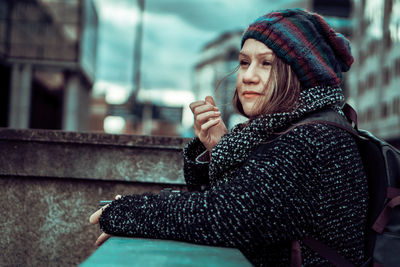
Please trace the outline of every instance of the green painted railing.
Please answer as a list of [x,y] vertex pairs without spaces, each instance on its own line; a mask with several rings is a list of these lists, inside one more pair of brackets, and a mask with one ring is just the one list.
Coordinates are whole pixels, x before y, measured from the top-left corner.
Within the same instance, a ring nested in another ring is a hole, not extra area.
[[85,261],[79,267],[106,266],[131,266],[162,267],[166,266],[215,267],[243,267],[252,266],[239,250],[231,248],[214,247],[174,241],[119,237],[112,237],[100,247]]

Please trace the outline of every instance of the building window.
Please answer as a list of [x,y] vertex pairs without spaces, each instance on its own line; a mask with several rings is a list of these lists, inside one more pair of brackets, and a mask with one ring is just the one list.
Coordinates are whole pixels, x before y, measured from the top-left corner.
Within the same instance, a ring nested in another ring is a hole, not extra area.
[[364,62],[364,54],[362,50],[360,48],[359,53],[359,57],[358,55],[359,59],[359,63],[361,66]]
[[372,108],[368,108],[366,114],[366,121],[368,122],[373,121],[374,117],[374,113]]
[[376,54],[377,54],[378,49],[379,45],[378,41],[376,40],[372,40],[369,45],[369,51],[371,55]]
[[363,36],[365,34],[367,26],[367,22],[363,16],[361,19],[360,27],[361,29],[360,28],[361,36]]
[[391,36],[389,32],[386,32],[384,38],[385,43],[385,47],[386,49],[390,49],[392,46],[392,40]]
[[362,95],[364,92],[364,88],[363,83],[362,81],[358,81],[357,89],[358,91],[358,95]]
[[385,86],[389,84],[391,79],[391,73],[389,68],[387,67],[386,66],[383,70],[383,83]]
[[376,87],[376,76],[373,74],[369,74],[367,78],[367,86],[366,84],[367,89],[371,89]]
[[383,118],[387,118],[390,114],[389,103],[384,103],[381,107],[381,117]]
[[396,97],[393,101],[393,105],[392,107],[394,116],[395,115],[399,115],[400,113],[400,97]]
[[395,61],[395,76],[400,76],[400,58],[397,58]]
[[358,114],[358,122],[361,123],[365,123],[366,121],[366,117],[365,112],[362,112]]
[[239,51],[237,49],[233,48],[231,48],[228,53],[228,56],[227,60],[229,61],[233,61],[237,62],[238,57],[239,53]]

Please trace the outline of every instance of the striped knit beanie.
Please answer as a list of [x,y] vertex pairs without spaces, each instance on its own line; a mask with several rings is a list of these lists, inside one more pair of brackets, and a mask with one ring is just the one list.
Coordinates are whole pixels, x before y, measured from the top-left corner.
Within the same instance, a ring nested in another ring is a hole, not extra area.
[[342,72],[348,71],[354,59],[351,54],[350,43],[344,36],[334,31],[320,15],[299,9],[288,9],[267,14],[255,20],[245,32],[242,38],[241,47],[243,47],[245,41],[250,38],[255,39],[263,43],[272,50],[278,57],[291,66],[299,79],[304,89],[319,86],[337,86],[341,84]]

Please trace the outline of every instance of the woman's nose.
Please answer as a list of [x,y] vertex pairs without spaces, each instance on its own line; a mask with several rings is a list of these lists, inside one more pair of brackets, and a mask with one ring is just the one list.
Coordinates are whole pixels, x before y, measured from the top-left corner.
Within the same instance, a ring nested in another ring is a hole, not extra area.
[[247,69],[243,76],[243,83],[258,83],[259,81],[259,77],[256,71],[256,69],[254,65],[250,65]]

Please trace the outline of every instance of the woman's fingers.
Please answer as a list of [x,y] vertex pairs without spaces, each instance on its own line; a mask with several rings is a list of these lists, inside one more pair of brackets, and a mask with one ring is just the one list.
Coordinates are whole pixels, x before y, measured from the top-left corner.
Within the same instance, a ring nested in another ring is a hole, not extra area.
[[[222,135],[226,133],[226,128],[222,121],[221,116],[219,110],[215,105],[214,99],[210,96],[206,96],[205,101],[197,101],[190,104],[190,107],[194,115],[194,124],[195,134],[205,146],[210,151],[220,139]],[[216,127],[211,130],[215,125]]]
[[211,111],[216,111],[220,110],[216,107],[208,103],[201,105],[194,108],[193,113],[195,117],[203,113]]
[[111,237],[111,235],[104,233],[102,233],[98,238],[95,243],[95,245],[99,246],[103,244],[103,243]]
[[[98,210],[90,216],[89,220],[91,224],[97,224],[99,221],[101,215],[105,208],[109,206],[109,204],[108,204],[104,206]],[[121,198],[123,196],[119,195],[116,195],[115,198],[115,200],[117,200]]]
[[206,96],[205,99],[205,101],[209,103],[214,106],[216,105],[214,99],[213,100],[212,96]]
[[201,125],[209,121],[210,120],[215,118],[221,115],[222,114],[218,111],[209,111],[199,114],[196,118],[196,122],[200,125]]
[[109,204],[108,204],[104,206],[91,215],[89,220],[91,224],[97,224],[99,221],[101,215],[103,211]]
[[205,101],[201,100],[202,101],[197,101],[190,104],[189,106],[193,114],[195,114],[195,110],[199,107],[208,104]]
[[[90,216],[89,220],[91,224],[95,224],[99,223],[99,220],[104,210],[109,204],[107,204],[98,210]],[[99,246],[103,244],[105,241],[109,239],[111,235],[104,233],[102,233],[98,238],[95,243],[95,245]],[[121,198],[123,196],[119,195],[115,195],[115,200],[117,200]]]
[[210,120],[207,122],[201,125],[201,130],[203,133],[202,135],[206,136],[207,135],[207,131],[213,126],[217,125],[221,120],[222,119],[218,118],[216,119]]
[[218,109],[217,107],[209,102],[203,100],[201,101],[197,101],[190,104],[189,106],[191,110],[194,115],[200,114],[200,113],[212,110]]
[[220,115],[219,110],[218,108],[213,106],[209,104],[202,104],[204,105],[197,106],[194,110],[194,119],[195,119],[194,123],[194,127],[200,130],[201,125],[206,122],[211,118],[213,118]]

